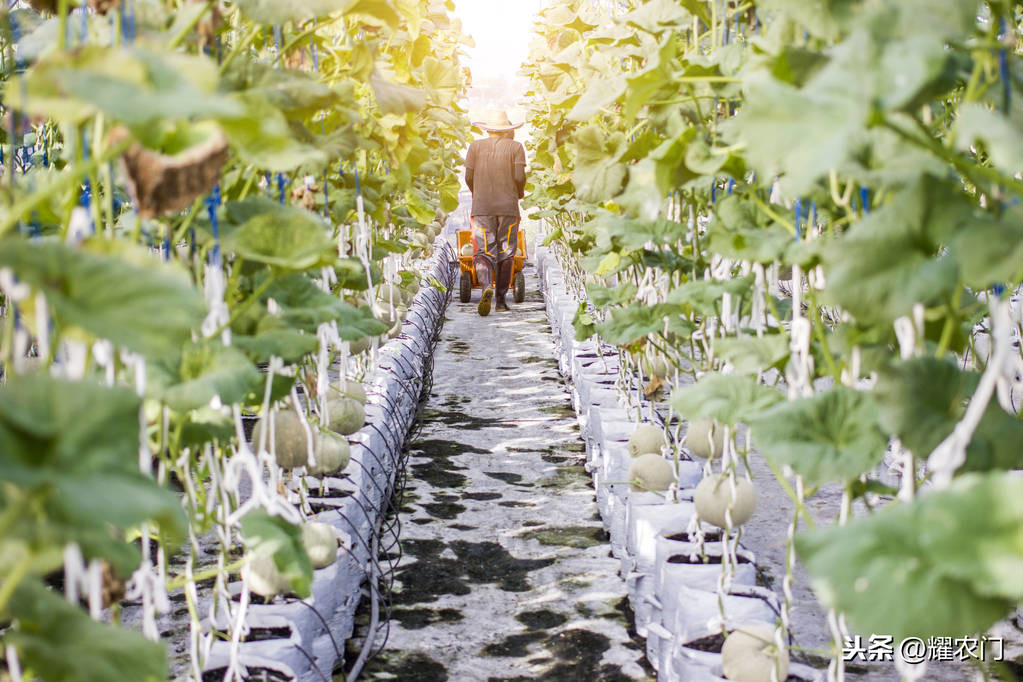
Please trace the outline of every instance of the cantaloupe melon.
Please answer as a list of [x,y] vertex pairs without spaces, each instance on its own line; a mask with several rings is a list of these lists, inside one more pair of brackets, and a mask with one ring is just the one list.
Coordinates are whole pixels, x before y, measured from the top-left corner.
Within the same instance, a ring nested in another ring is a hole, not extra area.
[[631,434],[628,441],[628,448],[632,457],[637,457],[644,454],[653,453],[660,454],[666,442],[664,430],[660,427],[653,424],[646,423],[638,425]]
[[460,249],[460,256],[465,257],[472,257],[474,253],[473,246],[471,242],[465,242]]
[[[301,419],[294,409],[281,409],[276,412],[274,419],[274,435],[273,448],[277,464],[284,469],[292,469],[307,465],[308,456],[308,436]],[[265,423],[267,430],[267,449],[270,449],[271,442],[268,422],[262,417],[253,432],[253,440],[257,445],[261,430]]]
[[307,522],[302,526],[301,535],[303,545],[314,569],[322,569],[333,564],[336,558],[338,549],[338,537],[333,527],[327,524],[318,522]]
[[667,490],[676,479],[672,464],[659,454],[647,453],[633,459],[628,472],[628,478],[631,490],[636,491],[649,491],[658,492]]
[[277,568],[271,554],[258,554],[242,569],[246,571],[250,589],[254,593],[265,598],[270,599],[279,594],[288,594],[291,590],[290,583]]
[[782,682],[788,678],[789,654],[787,648],[779,648],[775,640],[775,627],[765,624],[754,624],[739,627],[726,638],[721,651],[723,672],[726,679],[736,682],[772,682],[772,669],[776,673],[775,679]]
[[690,423],[687,429],[685,442],[692,454],[697,457],[705,459],[711,459],[720,457],[724,449],[725,428],[710,418],[700,418]]
[[350,462],[350,447],[346,439],[332,432],[326,432],[317,432],[314,443],[314,452],[315,464],[309,465],[308,472],[311,476],[321,477],[342,472]]
[[757,499],[756,491],[752,483],[745,478],[737,475],[735,479],[736,487],[736,500],[732,504],[732,489],[726,474],[712,474],[703,478],[694,491],[694,504],[700,519],[720,528],[725,528],[726,524],[725,514],[731,505],[731,527],[738,527],[750,519],[755,511]]
[[365,425],[365,409],[363,403],[356,399],[340,396],[335,391],[328,398],[327,411],[329,420],[327,426],[331,431],[343,435],[352,435]]
[[364,385],[353,379],[349,379],[341,387],[334,389],[339,396],[356,399],[360,402],[365,404],[367,400],[367,396]]

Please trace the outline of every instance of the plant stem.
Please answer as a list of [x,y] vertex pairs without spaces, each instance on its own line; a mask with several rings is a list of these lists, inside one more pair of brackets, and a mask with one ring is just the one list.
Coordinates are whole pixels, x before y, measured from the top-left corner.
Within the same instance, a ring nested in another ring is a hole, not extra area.
[[106,150],[101,155],[95,155],[88,160],[74,165],[73,169],[64,174],[55,174],[56,178],[52,181],[47,183],[13,204],[0,221],[0,238],[16,226],[21,216],[29,214],[52,196],[62,194],[81,182],[83,178],[95,172],[98,167],[121,154],[130,143],[126,140],[117,145]]
[[241,317],[242,314],[270,288],[277,278],[277,274],[271,274],[247,299],[237,306],[230,316],[229,320],[218,329],[213,336],[218,337],[228,328]]
[[886,119],[881,125],[907,141],[931,152],[954,167],[961,175],[977,187],[982,188],[986,181],[998,186],[1006,186],[1019,196],[1023,197],[1023,182],[1013,177],[1005,175],[991,167],[978,165],[949,149],[930,137],[919,137],[903,129],[891,121]]
[[0,614],[4,613],[7,605],[15,590],[28,573],[32,562],[32,553],[29,551],[12,567],[0,588]]
[[172,49],[178,47],[188,35],[198,24],[202,18],[213,6],[213,0],[207,0],[201,11],[197,11],[190,19],[187,24],[181,27],[177,34],[172,37],[168,45]]
[[[219,574],[218,568],[214,567],[193,574],[192,581],[196,583],[215,577]],[[169,580],[166,585],[166,590],[170,592],[185,586],[188,582],[188,578],[182,574]],[[232,573],[241,569],[249,560],[245,557],[224,567],[225,573]]]

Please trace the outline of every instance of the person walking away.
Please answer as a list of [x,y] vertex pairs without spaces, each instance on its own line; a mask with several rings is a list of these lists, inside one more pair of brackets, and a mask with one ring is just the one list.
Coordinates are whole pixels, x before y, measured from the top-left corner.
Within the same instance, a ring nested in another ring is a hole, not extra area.
[[485,120],[472,123],[488,133],[488,137],[471,143],[467,152],[465,164],[465,181],[472,194],[472,203],[470,215],[474,244],[474,265],[477,280],[483,289],[477,312],[483,317],[490,313],[492,300],[497,311],[507,311],[508,307],[505,297],[510,284],[514,265],[513,257],[517,248],[520,217],[518,200],[524,196],[525,180],[525,152],[523,146],[514,140],[514,131],[524,123],[512,124],[505,111],[492,111],[485,114]]

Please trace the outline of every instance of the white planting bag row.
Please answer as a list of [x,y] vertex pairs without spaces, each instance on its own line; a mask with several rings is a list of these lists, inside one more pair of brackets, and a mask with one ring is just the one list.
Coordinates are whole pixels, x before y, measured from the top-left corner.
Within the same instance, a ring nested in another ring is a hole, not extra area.
[[[699,548],[685,533],[693,516],[692,492],[702,477],[702,467],[695,462],[681,461],[677,472],[678,502],[667,502],[662,494],[632,491],[626,482],[631,459],[626,443],[636,425],[636,413],[619,403],[615,386],[619,368],[617,349],[593,341],[577,342],[572,323],[580,302],[569,292],[561,266],[546,247],[536,247],[537,269],[562,373],[570,386],[587,454],[586,467],[593,477],[599,511],[610,536],[612,553],[621,561],[621,574],[627,583],[637,632],[647,640],[647,656],[662,682],[695,682],[723,680],[720,655],[689,646],[719,633],[723,610],[726,628],[758,622],[774,624],[781,608],[774,592],[756,585],[755,556],[740,546],[737,552],[738,562],[729,588],[719,603],[720,563],[698,563]],[[794,662],[789,669],[789,679],[822,681],[824,673]],[[721,556],[721,539],[706,539],[703,552],[712,559]],[[719,531],[705,524],[704,531],[719,538]],[[644,406],[643,414],[652,413],[648,406]]]
[[[311,598],[268,604],[249,604],[245,622],[249,632],[272,628],[289,633],[285,636],[242,643],[238,660],[249,669],[263,669],[257,679],[292,679],[304,682],[330,682],[333,669],[343,655],[345,640],[351,636],[362,588],[375,564],[371,559],[371,537],[379,532],[400,463],[403,441],[416,417],[419,398],[429,371],[433,342],[441,325],[449,295],[426,282],[430,277],[452,289],[454,257],[449,243],[438,238],[432,258],[427,263],[419,291],[409,309],[401,334],[380,347],[377,366],[367,374],[364,383],[367,391],[366,426],[349,438],[352,458],[343,478],[324,478],[328,497],[309,499],[327,508],[309,519],[333,526],[344,540],[337,559],[330,567],[314,571]],[[216,641],[206,662],[204,679],[221,680],[229,662],[231,642]],[[208,622],[217,629],[226,632],[225,614],[217,614],[207,604]],[[239,592],[240,582],[231,585],[232,594]]]

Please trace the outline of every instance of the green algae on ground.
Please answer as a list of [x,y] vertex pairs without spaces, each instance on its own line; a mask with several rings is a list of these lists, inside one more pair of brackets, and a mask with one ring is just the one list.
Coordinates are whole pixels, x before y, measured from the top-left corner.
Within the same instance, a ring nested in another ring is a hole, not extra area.
[[540,609],[542,610],[530,611],[516,614],[515,619],[527,627],[528,630],[545,630],[557,627],[568,621],[568,617],[560,613],[547,609]]
[[435,439],[418,440],[411,444],[410,454],[416,461],[408,466],[414,478],[424,481],[436,488],[458,488],[466,486],[469,479],[460,471],[467,471],[466,467],[453,463],[453,458],[468,454],[488,454],[486,451],[467,445],[447,440]]
[[460,504],[448,502],[435,502],[419,505],[429,514],[435,518],[445,520],[452,520],[458,517],[461,513],[466,511],[466,507]]
[[441,423],[448,426],[456,427],[460,430],[477,431],[490,428],[518,428],[516,423],[499,418],[483,417],[475,417],[458,411],[448,410],[427,409],[423,413],[423,418],[430,421]]
[[557,404],[539,408],[539,411],[543,413],[565,418],[574,418],[576,415],[575,409],[571,403],[566,403],[562,404]]
[[522,537],[539,541],[542,545],[570,547],[580,549],[606,544],[608,540],[607,534],[602,527],[586,526],[569,526],[564,527],[539,529],[525,533]]
[[424,608],[399,608],[392,610],[391,617],[399,622],[403,628],[407,630],[421,629],[436,623],[448,623],[459,622],[464,619],[463,613],[457,609],[449,608],[436,609]]
[[461,495],[462,499],[465,499],[477,501],[487,501],[499,499],[503,497],[502,493],[490,492],[463,492]]
[[[470,542],[459,540],[446,544],[438,540],[401,540],[403,551],[417,560],[399,567],[395,572],[396,584],[393,603],[397,605],[419,604],[433,601],[444,595],[467,595],[472,592],[471,584],[496,584],[502,591],[523,592],[531,588],[528,578],[530,572],[546,567],[554,563],[554,559],[519,560],[496,542]],[[454,553],[455,558],[440,555],[447,549]]]
[[[384,651],[371,659],[364,670],[363,675],[366,679],[391,680],[416,680],[416,682],[447,682],[449,678],[446,667],[424,653],[416,652],[405,654],[400,652]],[[341,682],[345,679],[343,673],[335,678],[335,682]]]
[[522,658],[528,655],[528,649],[529,645],[546,639],[548,635],[542,632],[530,632],[510,635],[498,642],[486,645],[481,651],[481,655],[489,657],[507,657]]
[[583,465],[557,467],[554,475],[542,478],[536,481],[537,486],[543,488],[555,488],[560,489],[573,487],[577,488],[590,486],[590,480]]
[[484,475],[497,480],[510,484],[517,485],[523,487],[532,487],[533,483],[523,483],[523,476],[520,474],[505,472],[495,472],[483,471]]

